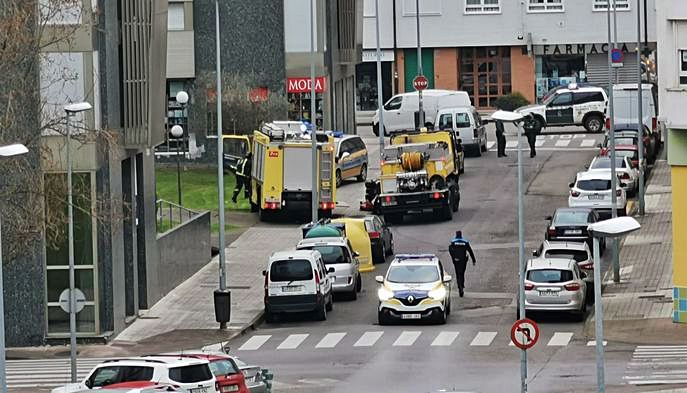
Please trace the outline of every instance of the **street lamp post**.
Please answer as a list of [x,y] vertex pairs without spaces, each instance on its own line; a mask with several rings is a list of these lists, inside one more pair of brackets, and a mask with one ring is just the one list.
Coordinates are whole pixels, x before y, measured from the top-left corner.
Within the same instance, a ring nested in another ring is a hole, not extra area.
[[377,58],[376,62],[377,76],[377,86],[379,122],[380,126],[379,131],[380,166],[381,171],[381,162],[383,161],[384,143],[384,119],[383,96],[382,76],[381,59],[381,52],[379,18],[379,0],[375,0],[376,42],[376,52]]
[[605,388],[604,350],[603,343],[604,339],[603,326],[603,313],[601,287],[601,274],[600,237],[608,237],[616,239],[640,228],[640,224],[632,217],[621,217],[614,218],[589,225],[587,229],[589,234],[593,237],[593,249],[594,265],[593,272],[594,276],[595,330],[596,357],[597,379],[597,388],[599,393],[605,393]]
[[[1,220],[0,216],[0,375],[1,393],[8,393],[6,374],[5,349],[5,337],[4,314],[4,296],[3,273]],[[28,152],[28,150],[23,144],[12,144],[14,145],[0,146],[0,157],[9,157],[24,154]]]
[[68,200],[67,204],[68,210],[68,248],[69,270],[69,308],[70,330],[70,352],[71,374],[71,382],[76,384],[77,380],[76,349],[76,307],[75,284],[74,245],[73,201],[72,178],[71,143],[71,129],[70,125],[71,117],[78,113],[84,112],[93,108],[89,102],[82,102],[68,105],[64,107],[66,114],[66,149],[67,171],[67,188]]
[[[416,0],[416,22],[417,44],[417,75],[419,76],[423,74],[422,59],[421,47],[420,34],[420,21],[419,0]],[[419,105],[418,120],[418,128],[424,127],[425,121],[423,106],[423,97],[422,90],[418,90]]]
[[312,161],[311,165],[312,175],[311,208],[311,221],[316,222],[318,218],[318,204],[317,175],[317,145],[316,132],[317,128],[316,99],[316,82],[315,67],[316,47],[315,43],[316,33],[316,23],[315,0],[310,0],[310,72],[311,86],[310,109],[311,131],[311,137]]
[[[607,24],[608,46],[608,107],[610,128],[609,133],[609,139],[611,168],[611,206],[612,204],[611,214],[612,218],[617,218],[617,197],[616,193],[618,179],[616,173],[615,124],[614,113],[613,80],[611,75],[613,70],[612,53],[612,48],[615,48],[615,43],[612,39],[611,30],[611,0],[608,0],[607,7]],[[614,239],[612,242],[612,256],[613,278],[614,282],[620,283],[620,272],[618,254],[618,244]],[[613,0],[614,17],[615,22],[615,1]],[[641,130],[640,132],[640,140],[641,138]]]
[[638,128],[639,126],[638,136],[639,174],[639,187],[638,191],[639,207],[639,215],[645,215],[645,186],[644,182],[645,176],[643,163],[644,161],[644,153],[643,136],[644,132],[642,92],[643,87],[642,83],[641,58],[641,18],[640,14],[641,0],[637,0],[637,65],[638,87]]
[[176,163],[177,171],[177,175],[178,201],[180,213],[180,222],[181,220],[181,207],[183,206],[182,201],[181,176],[180,178],[180,156],[182,153],[181,147],[179,143],[179,139],[183,137],[184,133],[184,129],[179,125],[174,125],[171,129],[171,134],[177,141]]

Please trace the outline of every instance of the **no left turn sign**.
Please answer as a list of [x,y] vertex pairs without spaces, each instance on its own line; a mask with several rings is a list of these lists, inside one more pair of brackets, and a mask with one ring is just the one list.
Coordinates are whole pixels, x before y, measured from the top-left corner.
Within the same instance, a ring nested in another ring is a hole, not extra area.
[[511,341],[520,349],[526,350],[535,345],[539,338],[540,332],[538,325],[533,321],[529,319],[520,319],[514,323],[511,329]]

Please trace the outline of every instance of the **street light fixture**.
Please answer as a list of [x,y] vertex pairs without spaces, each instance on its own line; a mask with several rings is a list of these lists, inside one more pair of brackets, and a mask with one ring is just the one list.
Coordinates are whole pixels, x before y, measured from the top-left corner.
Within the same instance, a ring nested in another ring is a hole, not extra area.
[[182,201],[181,179],[180,176],[180,156],[182,153],[181,148],[179,143],[179,139],[183,137],[184,133],[184,129],[179,125],[174,125],[170,131],[171,135],[177,140],[177,152],[176,156],[177,172],[177,177],[178,199],[178,203],[180,207],[180,222],[181,220],[181,206],[183,206]]
[[[1,216],[0,219],[0,378],[2,393],[7,393],[8,389],[7,387],[5,353],[5,337],[4,314],[4,296],[3,273],[2,248]],[[0,157],[10,157],[27,153],[28,149],[23,144],[11,144],[13,145],[0,146]]]
[[91,103],[86,102],[68,104],[64,108],[66,115],[66,132],[67,136],[66,145],[67,175],[68,211],[68,242],[69,274],[69,308],[70,330],[70,351],[71,373],[71,382],[76,384],[77,378],[76,355],[76,307],[75,284],[74,247],[74,232],[72,196],[72,172],[71,149],[71,131],[70,122],[73,115],[92,109]]
[[[525,264],[524,255],[525,251],[524,230],[524,213],[523,190],[522,142],[523,126],[524,116],[519,113],[499,110],[490,117],[494,120],[513,123],[518,127],[517,138],[517,151],[518,211],[518,228],[519,250],[518,256],[519,276],[518,309],[520,318],[524,318],[525,314],[525,303],[524,280]],[[521,352],[521,393],[527,392],[527,354],[525,348]]]
[[605,393],[604,347],[603,349],[603,313],[601,287],[601,276],[600,237],[607,237],[613,238],[617,242],[619,237],[621,237],[640,228],[640,224],[632,217],[619,217],[602,221],[589,225],[587,229],[589,234],[593,237],[593,247],[594,265],[593,269],[594,279],[595,327],[596,356],[597,378],[597,382],[598,392]]

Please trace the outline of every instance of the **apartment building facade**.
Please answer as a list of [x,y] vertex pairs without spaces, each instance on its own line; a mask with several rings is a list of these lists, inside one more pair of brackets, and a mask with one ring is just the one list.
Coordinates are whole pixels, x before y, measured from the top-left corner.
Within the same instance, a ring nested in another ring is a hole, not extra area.
[[[420,5],[420,36],[423,70],[430,83],[430,88],[459,89],[469,93],[475,106],[486,109],[493,107],[494,100],[503,95],[518,91],[531,102],[540,98],[551,88],[573,82],[587,82],[604,86],[608,79],[607,1],[537,0],[508,1],[500,0],[421,0]],[[383,51],[383,84],[395,93],[412,91],[412,80],[417,72],[417,37],[415,0],[379,1],[381,40],[380,45]],[[364,0],[364,64],[358,67],[358,110],[376,110],[376,71],[366,63],[376,61],[375,0]],[[618,70],[618,81],[631,83],[636,62],[636,2],[631,0],[615,0],[617,27],[616,43],[625,55],[624,66]],[[648,0],[646,24],[648,48],[656,49],[654,0]]]

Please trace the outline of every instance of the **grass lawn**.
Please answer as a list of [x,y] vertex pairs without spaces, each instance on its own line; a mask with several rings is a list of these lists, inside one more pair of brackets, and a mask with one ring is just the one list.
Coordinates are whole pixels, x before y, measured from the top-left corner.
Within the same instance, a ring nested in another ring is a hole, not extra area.
[[[197,211],[208,210],[212,212],[212,233],[217,233],[219,228],[216,218],[218,209],[217,170],[210,168],[192,168],[184,171],[182,167],[181,175],[182,205],[186,208]],[[175,167],[156,168],[156,185],[157,199],[161,199],[178,204],[177,181],[177,172]],[[238,198],[238,203],[232,203],[231,198],[235,184],[235,178],[233,174],[226,174],[224,178],[225,198],[225,210],[250,210],[249,201],[244,198],[243,189]],[[225,224],[225,230],[229,231],[239,227],[235,225]]]

